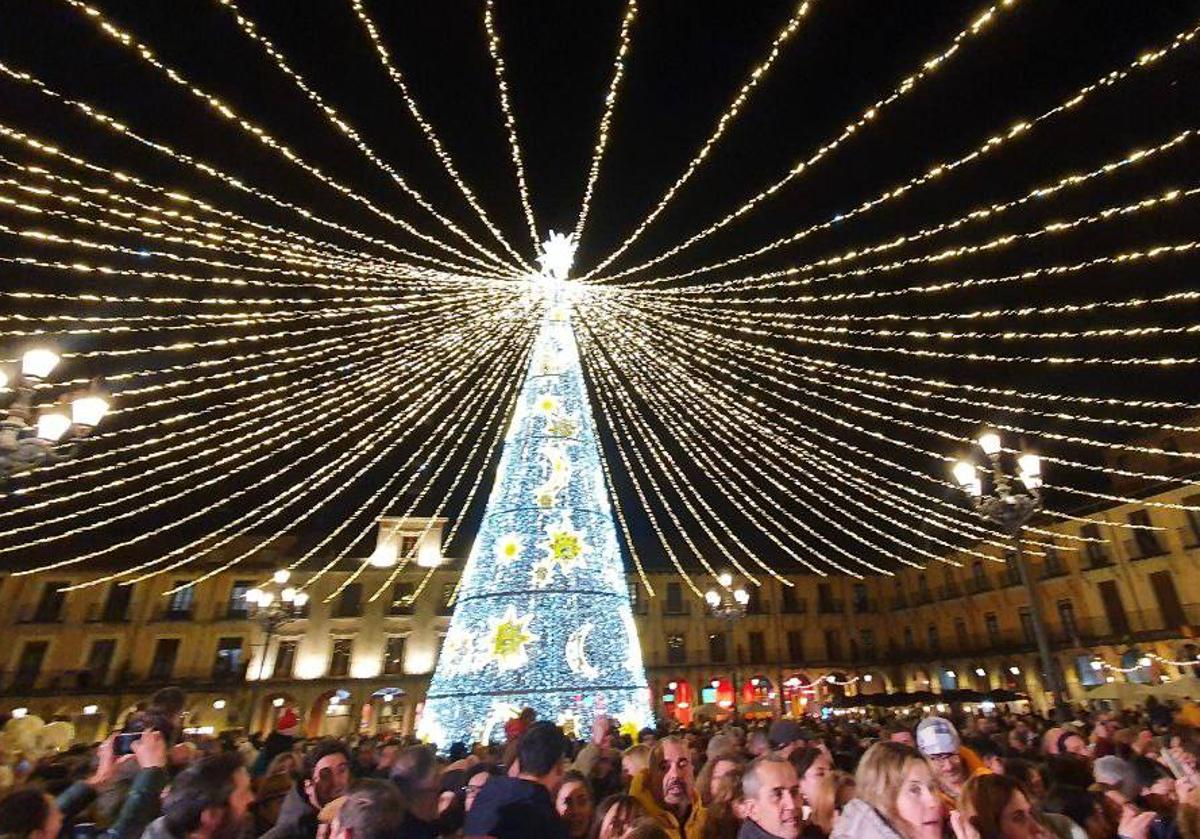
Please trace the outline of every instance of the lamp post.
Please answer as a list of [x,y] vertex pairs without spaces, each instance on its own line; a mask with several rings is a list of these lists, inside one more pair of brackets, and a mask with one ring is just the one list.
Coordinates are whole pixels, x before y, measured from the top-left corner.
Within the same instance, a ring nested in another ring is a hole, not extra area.
[[248,590],[246,594],[249,616],[264,632],[265,637],[257,675],[252,688],[247,719],[247,732],[252,722],[254,711],[258,700],[259,686],[264,677],[266,661],[272,639],[282,626],[303,616],[303,610],[309,599],[309,595],[288,585],[291,574],[287,569],[279,569],[273,572],[270,583]]
[[740,585],[735,588],[733,576],[728,572],[723,572],[716,578],[720,588],[711,588],[706,591],[704,597],[711,615],[720,619],[727,624],[729,637],[732,645],[733,665],[732,673],[734,690],[733,711],[735,718],[738,712],[740,689],[738,674],[739,658],[737,645],[733,635],[732,625],[746,615],[750,597],[749,593]]
[[1056,718],[1063,723],[1069,716],[1059,671],[1053,659],[1042,613],[1040,594],[1033,583],[1023,550],[1023,530],[1028,521],[1042,509],[1040,458],[1035,453],[1023,452],[1015,457],[1017,472],[1014,482],[1006,470],[1003,443],[998,432],[986,430],[977,438],[977,445],[986,457],[991,470],[983,470],[990,479],[990,492],[984,493],[984,478],[979,476],[976,462],[972,459],[959,460],[952,469],[956,481],[971,499],[974,509],[983,520],[999,526],[1014,542],[1015,558],[1020,578],[1029,600],[1033,631],[1047,685],[1052,694]]
[[[35,409],[34,398],[39,385],[47,379],[60,362],[59,354],[50,349],[36,346],[23,354],[19,373],[12,380],[13,396],[0,423],[0,484],[6,483],[12,476],[35,469],[45,463],[66,459],[74,455],[80,441],[96,427],[108,411],[109,405],[107,398],[95,389],[83,389],[67,395],[55,402]],[[9,376],[0,371],[0,390],[9,387]],[[71,441],[71,446],[64,450],[56,446]]]

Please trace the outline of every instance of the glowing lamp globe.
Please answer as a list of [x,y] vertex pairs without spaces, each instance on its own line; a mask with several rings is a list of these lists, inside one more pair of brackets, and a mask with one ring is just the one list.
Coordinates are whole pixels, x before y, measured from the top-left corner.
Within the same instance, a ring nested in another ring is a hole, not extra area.
[[305,592],[301,591],[296,593],[293,599],[293,605],[299,608],[303,608],[309,600],[309,595]]
[[275,583],[281,585],[287,583],[290,578],[290,571],[286,569],[279,569],[274,572],[272,578]]
[[256,588],[251,588],[246,592],[245,597],[247,602],[253,605],[257,605],[262,601],[263,590]]
[[1002,447],[1002,443],[1000,435],[993,431],[986,431],[979,436],[978,443],[983,452],[990,457],[999,453]]
[[25,352],[22,358],[22,375],[30,379],[39,380],[47,378],[60,361],[59,355],[50,349],[44,348],[34,348]]
[[744,589],[738,589],[733,592],[733,596],[736,602],[742,605],[748,604],[750,597],[749,593]]
[[71,427],[71,419],[63,412],[59,410],[53,410],[40,415],[37,421],[36,430],[37,437],[48,442],[58,442]]
[[92,394],[75,398],[71,403],[72,419],[75,424],[89,428],[97,426],[106,414],[109,408],[109,402],[101,396]]
[[968,487],[975,479],[976,469],[974,464],[969,461],[961,460],[954,464],[952,471],[955,479],[961,487]]
[[727,588],[732,585],[733,579],[731,574],[727,572],[722,572],[717,579],[721,586]]

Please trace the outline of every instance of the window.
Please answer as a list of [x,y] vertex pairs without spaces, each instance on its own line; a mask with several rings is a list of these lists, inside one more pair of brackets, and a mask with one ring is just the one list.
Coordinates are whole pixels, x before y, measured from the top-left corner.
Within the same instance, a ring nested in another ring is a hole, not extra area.
[[451,615],[453,611],[453,607],[450,602],[454,595],[456,587],[454,583],[446,583],[442,585],[441,596],[438,602],[437,614],[441,616],[447,616]]
[[971,572],[971,587],[976,592],[981,592],[989,590],[990,588],[982,560],[977,560],[972,563]]
[[353,583],[346,586],[340,596],[334,617],[342,618],[349,617],[362,617],[362,583]]
[[762,614],[764,611],[761,595],[761,590],[759,586],[746,586],[748,597],[746,606],[748,614]]
[[1102,603],[1111,633],[1118,636],[1128,635],[1130,629],[1128,620],[1117,582],[1113,580],[1101,581],[1098,587]]
[[213,680],[230,679],[236,677],[241,671],[243,654],[241,637],[221,637],[218,642],[212,672]]
[[57,622],[61,620],[66,594],[62,589],[70,583],[63,581],[49,581],[44,586],[33,617],[34,622],[45,623]]
[[788,660],[792,662],[800,662],[804,661],[804,633],[797,630],[789,630],[786,635],[786,639],[788,655]]
[[667,643],[667,661],[671,664],[685,664],[687,659],[685,639],[683,635],[679,634],[669,634],[666,639]]
[[636,582],[628,582],[628,589],[632,612],[638,615],[646,615],[648,612],[648,605],[646,595]]
[[246,594],[254,585],[252,581],[244,580],[237,580],[232,585],[227,606],[227,617],[231,619],[245,619],[249,613],[249,605],[246,599]]
[[914,634],[911,626],[906,626],[903,632],[904,644],[905,650],[912,651],[915,647]]
[[789,586],[781,586],[781,612],[788,614],[794,614],[803,612],[802,603],[797,596],[796,588]]
[[1081,536],[1090,541],[1084,542],[1084,552],[1091,568],[1101,567],[1110,563],[1106,547],[1100,532],[1098,524],[1090,523],[1081,527]]
[[170,587],[179,589],[171,595],[167,605],[167,619],[190,619],[194,605],[195,595],[195,589],[190,580],[174,580]]
[[1006,585],[1018,585],[1021,580],[1015,551],[1007,548],[1004,552],[1004,557],[1005,573],[1004,577]]
[[918,592],[921,603],[928,603],[931,599],[927,576],[921,573],[918,577]]
[[414,556],[419,540],[419,536],[415,534],[404,534],[401,538],[399,552],[401,558],[410,558]]
[[668,582],[666,589],[666,597],[664,605],[664,613],[673,615],[684,614],[684,604],[681,584],[677,582]]
[[298,644],[296,640],[286,640],[278,642],[272,673],[272,678],[288,678],[292,676]]
[[749,663],[754,664],[762,664],[766,663],[766,647],[764,633],[760,631],[752,631],[748,633]]
[[[1193,509],[1186,510],[1187,527],[1183,534],[1186,547],[1195,547],[1200,544],[1200,511]],[[1182,502],[1185,507],[1200,507],[1200,493],[1183,497]]]
[[1070,600],[1059,600],[1057,603],[1057,608],[1064,636],[1068,639],[1075,640],[1079,640],[1079,634],[1073,604]]
[[1055,545],[1052,542],[1047,544],[1044,549],[1045,555],[1043,567],[1043,576],[1048,577],[1058,576],[1065,573],[1061,558]]
[[986,613],[984,617],[985,621],[985,627],[988,639],[989,645],[997,647],[1000,643],[1000,633],[998,619],[996,613]]
[[932,654],[936,654],[940,653],[940,637],[938,627],[931,623],[927,628],[927,637],[929,650]]
[[389,615],[410,615],[414,614],[413,601],[416,586],[411,582],[399,582],[394,585],[392,601],[389,610]]
[[115,583],[110,586],[103,608],[102,620],[106,622],[122,622],[128,620],[130,604],[134,586]]
[[154,649],[148,677],[153,681],[165,681],[171,679],[181,642],[179,638],[164,638],[157,641]]
[[867,588],[865,584],[861,583],[854,583],[852,591],[852,600],[855,613],[866,613],[869,609],[869,602]]
[[85,671],[87,684],[82,686],[103,686],[107,680],[115,653],[116,645],[116,639],[100,639],[93,642],[89,651]]
[[835,629],[827,629],[824,633],[828,661],[837,661],[842,659],[842,653],[840,633]]
[[1021,607],[1019,610],[1019,618],[1022,629],[1022,634],[1024,642],[1028,644],[1034,644],[1036,637],[1032,612],[1029,607]]
[[725,663],[727,660],[727,636],[723,633],[713,633],[708,635],[709,659],[711,663]]
[[955,635],[960,651],[964,651],[970,648],[970,641],[969,632],[966,620],[962,616],[954,619]]
[[406,638],[402,636],[389,636],[386,641],[384,652],[383,669],[383,674],[395,676],[403,674]]
[[902,581],[899,577],[895,577],[893,585],[894,589],[894,607],[899,608],[904,608],[906,604],[906,600],[905,593]]
[[861,644],[866,658],[870,660],[874,659],[876,651],[875,642],[875,638],[872,630],[868,629],[861,629],[860,634]]
[[1171,572],[1165,570],[1149,574],[1149,580],[1157,602],[1159,614],[1163,621],[1164,628],[1176,629],[1187,625],[1187,620],[1176,589]]
[[350,662],[353,649],[353,639],[347,638],[338,638],[333,640],[332,650],[328,674],[332,677],[346,677],[349,673]]
[[18,661],[12,688],[16,690],[28,690],[33,688],[39,676],[48,649],[49,641],[32,641],[25,643]]
[[[1155,531],[1144,529],[1135,529],[1133,533],[1139,556],[1144,557],[1154,556],[1164,553]],[[1153,527],[1149,512],[1144,509],[1133,511],[1128,516],[1128,522],[1140,528]]]

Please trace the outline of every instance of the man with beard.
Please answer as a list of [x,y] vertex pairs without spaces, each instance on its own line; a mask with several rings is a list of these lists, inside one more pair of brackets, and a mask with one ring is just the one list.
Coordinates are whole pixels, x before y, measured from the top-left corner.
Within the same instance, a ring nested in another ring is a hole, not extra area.
[[283,802],[275,826],[263,835],[264,839],[315,839],[318,827],[318,814],[327,804],[347,793],[351,779],[350,768],[351,755],[345,744],[334,740],[326,740],[319,743],[305,755],[300,777]]
[[143,839],[243,839],[250,834],[252,822],[250,810],[254,800],[250,776],[237,753],[226,753],[199,760],[176,777],[163,803],[163,816],[152,823],[143,835]]
[[682,839],[699,839],[703,831],[707,813],[695,789],[694,771],[688,746],[682,738],[671,736],[657,742],[651,750],[648,768],[638,773],[631,783],[630,794],[644,806],[651,817],[673,836]]
[[970,777],[977,774],[989,774],[973,751],[963,747],[957,730],[951,722],[941,717],[927,717],[919,723],[916,730],[916,740],[918,749],[932,765],[939,788],[946,804],[953,808],[958,800],[963,786]]
[[738,833],[738,839],[798,839],[801,826],[801,798],[799,780],[795,769],[789,761],[776,755],[766,755],[752,761],[743,776],[743,806],[747,816]]

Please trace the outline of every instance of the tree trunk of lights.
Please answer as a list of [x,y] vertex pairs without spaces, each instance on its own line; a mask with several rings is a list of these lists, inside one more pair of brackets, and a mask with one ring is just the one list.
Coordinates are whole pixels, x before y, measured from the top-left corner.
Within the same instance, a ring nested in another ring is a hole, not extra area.
[[547,306],[476,542],[467,560],[453,613],[418,726],[418,736],[445,749],[453,743],[487,742],[503,736],[503,725],[525,707],[536,711],[539,719],[559,723],[584,738],[601,712],[639,728],[650,723],[649,693],[592,418],[568,310],[548,293]]

